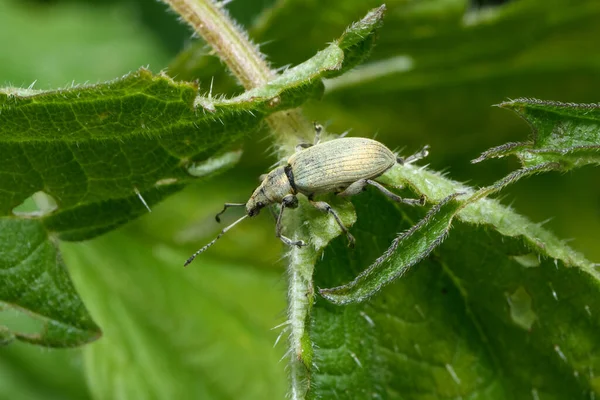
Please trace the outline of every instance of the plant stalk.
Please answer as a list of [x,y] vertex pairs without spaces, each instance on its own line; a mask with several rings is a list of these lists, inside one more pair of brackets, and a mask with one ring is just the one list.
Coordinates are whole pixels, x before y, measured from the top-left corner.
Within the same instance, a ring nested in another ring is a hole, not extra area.
[[[259,51],[258,47],[251,42],[246,32],[231,19],[223,3],[207,0],[162,0],[176,12],[209,44],[219,57],[227,66],[246,90],[265,85],[277,75],[276,71],[270,69],[263,54]],[[299,109],[278,112],[267,117],[267,122],[278,140],[277,154],[281,157],[289,155],[300,140],[311,142],[313,133],[312,124],[304,117]]]
[[217,2],[209,0],[163,0],[176,12],[207,42],[240,82],[245,89],[251,89],[265,84],[276,76],[275,72],[270,69],[263,56],[258,49],[249,39],[247,35],[229,16],[224,6]]

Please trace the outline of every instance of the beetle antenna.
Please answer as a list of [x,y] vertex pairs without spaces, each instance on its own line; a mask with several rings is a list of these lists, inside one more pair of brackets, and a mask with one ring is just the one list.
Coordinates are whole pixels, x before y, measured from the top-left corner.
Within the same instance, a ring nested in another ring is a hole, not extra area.
[[210,247],[222,236],[230,229],[240,222],[244,219],[248,217],[248,215],[244,215],[244,216],[234,222],[228,226],[223,229],[217,236],[217,237],[210,242],[206,245],[197,251],[189,258],[187,260],[184,264],[184,268],[185,267],[191,263],[198,255],[202,253]]
[[224,206],[223,210],[216,215],[215,217],[216,221],[220,223],[220,216],[230,207],[239,207],[244,206],[247,204],[245,203],[225,203]]

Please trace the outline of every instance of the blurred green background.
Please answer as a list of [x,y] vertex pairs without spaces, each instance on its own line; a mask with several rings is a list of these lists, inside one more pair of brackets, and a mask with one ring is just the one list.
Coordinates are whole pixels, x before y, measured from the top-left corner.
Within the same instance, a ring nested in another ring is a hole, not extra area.
[[[0,349],[0,399],[179,398],[280,398],[286,389],[282,344],[272,348],[279,331],[270,329],[285,320],[285,272],[280,243],[273,236],[273,220],[266,212],[256,221],[240,226],[210,251],[203,266],[181,270],[179,262],[218,231],[213,215],[225,201],[245,201],[261,174],[275,161],[264,130],[247,139],[242,164],[216,179],[198,184],[167,200],[140,220],[91,242],[61,246],[78,291],[104,332],[104,338],[82,350],[48,350],[17,343]],[[531,133],[526,123],[509,112],[491,106],[510,98],[531,97],[568,102],[597,102],[600,91],[600,54],[596,48],[600,30],[600,6],[593,0],[524,0],[484,2],[450,0],[388,1],[388,15],[369,68],[331,83],[322,101],[305,106],[306,117],[324,122],[332,133],[352,129],[351,135],[373,137],[408,154],[426,144],[431,144],[430,167],[446,171],[450,177],[479,187],[490,183],[519,167],[515,159],[494,160],[474,165],[469,162],[484,150],[511,141],[524,141]],[[241,90],[207,49],[197,45],[177,59],[179,53],[192,45],[192,32],[160,3],[153,0],[2,0],[0,4],[0,85],[48,89],[112,79],[145,65],[156,73],[172,65],[171,73],[181,79],[199,78],[202,90],[207,90],[214,75],[216,93],[232,94]],[[275,68],[298,63],[316,53],[379,1],[306,1],[236,0],[227,6],[236,20],[247,27]],[[594,261],[600,261],[600,181],[597,169],[589,167],[565,174],[551,173],[522,180],[504,192],[504,202],[537,223],[552,218],[545,226]]]

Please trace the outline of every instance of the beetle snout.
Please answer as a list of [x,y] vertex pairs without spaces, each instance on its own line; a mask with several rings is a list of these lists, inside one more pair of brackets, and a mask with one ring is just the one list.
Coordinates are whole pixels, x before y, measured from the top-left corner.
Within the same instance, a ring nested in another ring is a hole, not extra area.
[[246,206],[246,210],[247,214],[251,217],[255,216],[259,214],[261,209],[265,207],[264,203],[260,201],[248,201],[247,205]]
[[251,217],[258,215],[260,211],[260,209],[257,203],[257,206],[251,209],[249,209],[247,210],[247,214]]

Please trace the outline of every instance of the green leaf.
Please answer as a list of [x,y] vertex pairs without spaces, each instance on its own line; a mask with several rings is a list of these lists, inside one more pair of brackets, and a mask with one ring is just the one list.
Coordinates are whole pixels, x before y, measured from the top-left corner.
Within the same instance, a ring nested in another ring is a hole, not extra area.
[[[364,301],[382,289],[386,285],[404,276],[410,268],[428,256],[435,248],[441,244],[450,231],[452,222],[455,216],[464,217],[459,213],[470,205],[474,205],[462,214],[468,214],[473,212],[472,208],[485,210],[488,205],[483,198],[501,190],[525,176],[541,172],[553,167],[552,162],[516,171],[490,186],[474,191],[468,187],[460,185],[448,186],[449,182],[442,182],[440,178],[431,174],[421,173],[417,180],[422,186],[405,177],[393,183],[396,187],[401,183],[405,183],[432,196],[439,196],[440,192],[432,191],[428,187],[433,181],[443,190],[455,190],[440,200],[420,221],[396,238],[388,249],[370,266],[355,278],[352,282],[336,288],[320,289],[319,294],[338,305]],[[500,215],[504,213],[498,208],[495,213]],[[487,222],[483,220],[475,223]],[[411,179],[416,179],[414,174]],[[391,171],[388,175],[395,173]],[[477,211],[483,214],[482,210]]]
[[[0,252],[5,254],[1,286],[3,291],[0,299],[35,316],[45,318],[43,333],[36,336],[18,334],[19,339],[49,346],[73,346],[85,343],[98,337],[98,328],[91,320],[73,288],[55,247],[56,239],[81,240],[109,230],[145,212],[145,203],[153,205],[163,197],[181,188],[183,183],[192,180],[198,161],[211,165],[210,153],[232,139],[219,134],[223,129],[220,121],[207,122],[208,118],[197,118],[194,103],[196,91],[192,84],[173,84],[167,77],[153,77],[146,69],[107,84],[49,92],[37,92],[15,89],[4,90],[0,97],[2,124],[0,131],[0,149],[5,156],[0,161],[0,221],[5,228],[0,243]],[[33,214],[12,215],[19,204],[42,190],[54,206]],[[205,142],[200,141],[197,127],[218,126],[215,130],[206,129]],[[186,143],[195,138],[197,145],[193,146]],[[225,116],[215,111],[217,118]]]
[[364,301],[379,291],[383,286],[403,277],[409,268],[418,263],[430,254],[444,239],[447,235],[454,217],[464,203],[455,200],[457,193],[448,196],[429,211],[426,216],[404,233],[398,236],[387,251],[376,260],[374,264],[357,276],[351,283],[336,288],[326,289],[320,289],[319,293],[325,298],[339,305]]
[[53,240],[48,235],[40,221],[14,218],[0,218],[0,243],[4,244],[0,249],[0,303],[4,307],[2,322],[6,323],[7,312],[23,311],[40,324],[34,330],[22,330],[18,327],[3,327],[3,340],[14,338],[30,343],[52,347],[67,347],[81,345],[97,339],[100,335],[100,329],[92,320],[77,294],[70,280],[64,264]]
[[382,5],[370,11],[364,18],[348,27],[342,36],[335,43],[345,52],[344,67],[340,70],[340,74],[349,70],[360,64],[367,59],[370,54],[376,40],[378,31],[383,26],[383,17],[386,10],[386,6]]
[[57,209],[41,217],[48,231],[57,233],[59,238],[69,240],[85,239],[111,229],[145,212],[146,208],[137,193],[151,206],[193,179],[188,170],[246,132],[257,118],[238,118],[240,125],[228,127],[233,131],[224,136],[224,123],[244,107],[231,101],[229,106],[220,108],[222,102],[214,106],[214,115],[195,106],[196,86],[188,83],[175,83],[165,76],[154,76],[142,69],[121,79],[105,84],[47,92],[29,92],[16,89],[7,89],[0,96],[2,123],[0,130],[0,149],[11,156],[0,161],[0,170],[5,178],[0,181],[0,215],[10,215],[14,208],[40,190],[55,199]]
[[92,314],[104,330],[103,339],[83,349],[91,392],[97,398],[203,398],[210,399],[233,398],[283,398],[285,394],[285,372],[282,364],[278,362],[284,351],[283,345],[273,347],[279,332],[272,330],[285,307],[285,290],[278,271],[261,271],[249,265],[232,265],[214,261],[208,253],[200,266],[180,267],[188,255],[184,250],[173,248],[162,243],[139,239],[134,232],[116,231],[95,240],[81,244],[64,243],[61,247],[72,272],[73,278]]
[[[337,306],[320,297],[316,297],[310,318],[311,366],[308,376],[312,385],[308,398],[335,398],[364,399],[376,397],[429,398],[476,398],[495,399],[518,398],[588,398],[600,393],[595,371],[600,365],[600,358],[594,350],[598,345],[599,316],[595,311],[600,305],[600,275],[593,265],[545,230],[490,199],[482,199],[465,207],[457,216],[445,242],[407,274],[379,291],[377,295],[360,304]],[[349,252],[342,237],[335,240],[315,267],[315,287],[334,287],[351,280],[385,252],[399,230],[411,229],[426,213],[422,208],[395,205],[374,190],[353,199],[358,218],[352,231],[358,241],[356,249]],[[409,166],[392,170],[387,178],[396,183],[408,181],[435,202],[465,187],[429,172]],[[408,248],[397,246],[395,260],[402,260],[401,253],[411,252],[416,243],[408,242]]]
[[510,143],[488,150],[472,162],[479,162],[487,159],[515,155],[519,158],[524,167],[532,167],[553,162],[553,168],[564,171],[589,164],[600,165],[600,107],[596,104],[577,104],[546,101],[531,99],[518,99],[499,104],[500,107],[512,110],[528,122],[533,131],[533,137],[530,142],[520,143]]

